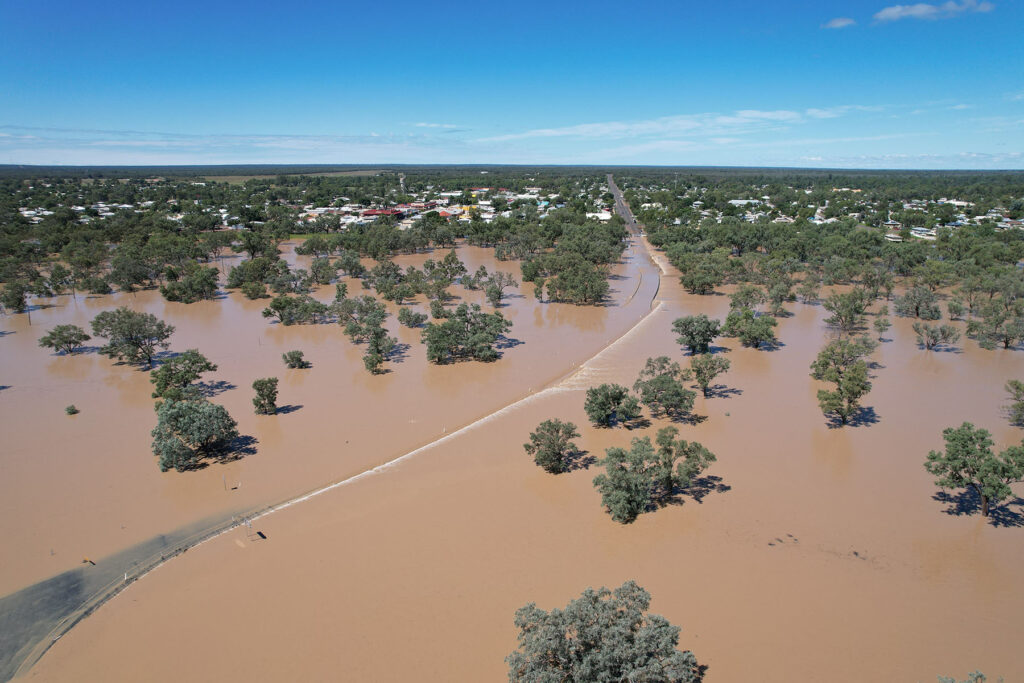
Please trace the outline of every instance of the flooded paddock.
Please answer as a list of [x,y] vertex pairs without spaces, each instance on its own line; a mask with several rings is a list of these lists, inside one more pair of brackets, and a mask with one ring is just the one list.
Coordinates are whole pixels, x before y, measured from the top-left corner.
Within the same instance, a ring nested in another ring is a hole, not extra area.
[[[351,343],[337,324],[282,326],[260,316],[269,299],[249,301],[236,291],[224,292],[217,300],[188,304],[166,302],[156,290],[97,297],[81,295],[55,297],[30,313],[0,318],[0,405],[5,443],[0,455],[0,531],[8,548],[0,572],[0,596],[79,565],[85,557],[96,560],[156,536],[205,519],[228,518],[351,476],[410,451],[514,401],[564,375],[646,315],[658,283],[657,272],[643,248],[631,245],[616,268],[610,305],[591,307],[536,302],[530,283],[511,289],[500,311],[514,323],[498,362],[460,362],[444,366],[428,365],[419,330],[398,325],[393,304],[386,325],[401,345],[386,374],[375,376],[363,369],[361,346]],[[151,313],[176,327],[170,351],[197,348],[220,368],[204,377],[205,394],[228,409],[256,451],[228,464],[212,462],[200,471],[160,473],[150,446],[155,421],[149,373],[129,365],[119,365],[94,351],[104,340],[90,340],[91,350],[66,357],[38,347],[38,339],[56,324],[71,323],[87,329],[95,314],[121,305]],[[252,381],[269,375],[280,378],[277,416],[254,415]],[[492,250],[460,245],[458,252],[471,274],[481,265],[520,277],[518,261],[496,262]],[[302,350],[312,369],[287,370],[280,356],[292,348]],[[484,304],[483,293],[452,285],[453,306],[463,300]],[[396,257],[400,266],[419,265],[440,253]],[[308,268],[309,257],[296,256],[286,243],[285,259]],[[325,302],[334,297],[334,285],[320,288],[314,295]],[[358,281],[346,279],[350,297],[364,293]],[[68,403],[82,411],[73,417],[63,413]],[[225,257],[224,271],[241,259]],[[414,308],[428,310],[421,295]]]
[[[615,586],[633,578],[653,595],[652,610],[683,628],[680,645],[710,667],[706,681],[929,681],[978,669],[1010,681],[1024,679],[1018,644],[1024,597],[1019,578],[1024,558],[1024,508],[1011,503],[993,520],[952,513],[922,465],[928,450],[942,448],[941,429],[969,420],[992,431],[998,448],[1021,441],[1024,431],[1009,426],[1002,412],[1005,379],[1024,374],[1021,351],[985,351],[964,339],[955,352],[926,352],[916,347],[910,321],[898,318],[877,351],[865,418],[856,426],[832,429],[819,410],[808,366],[829,336],[821,306],[792,304],[776,330],[782,345],[774,351],[747,350],[730,338],[715,342],[733,363],[715,396],[695,402],[700,424],[680,426],[681,438],[700,441],[716,454],[702,497],[643,514],[632,525],[616,525],[603,510],[591,482],[600,466],[555,476],[536,467],[520,446],[539,421],[557,416],[580,425],[578,445],[592,457],[663,427],[663,420],[637,430],[591,428],[582,410],[585,388],[608,380],[631,385],[647,357],[664,354],[686,363],[669,325],[679,315],[701,313],[724,319],[728,297],[687,295],[672,276],[663,278],[653,314],[596,356],[547,390],[377,474],[257,520],[265,540],[237,528],[154,571],[61,639],[31,673],[36,679],[163,680],[504,680],[504,658],[516,646],[512,612],[532,600],[545,609],[562,606],[588,586]],[[260,455],[231,467],[255,467],[267,444],[302,439],[301,433],[261,434]],[[492,366],[464,368],[468,375],[518,367],[514,352],[530,350],[529,342]],[[589,338],[585,329],[566,323],[566,344]],[[216,489],[220,467],[193,478]],[[175,486],[187,476],[152,477]],[[141,446],[134,458],[155,470]],[[623,316],[620,333],[641,318]],[[399,382],[406,366],[383,379]]]

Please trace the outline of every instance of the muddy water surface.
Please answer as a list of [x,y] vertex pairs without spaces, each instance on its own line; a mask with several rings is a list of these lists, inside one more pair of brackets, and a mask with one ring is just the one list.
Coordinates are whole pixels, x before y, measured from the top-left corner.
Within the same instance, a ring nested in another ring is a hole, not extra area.
[[[386,375],[372,376],[362,367],[362,348],[349,342],[338,325],[284,326],[270,323],[259,314],[268,300],[250,301],[233,291],[216,300],[188,305],[165,302],[156,291],[98,297],[56,297],[48,307],[0,319],[0,412],[5,442],[0,454],[0,530],[6,549],[0,568],[0,595],[65,570],[195,522],[255,509],[371,468],[487,414],[564,375],[646,314],[658,283],[657,272],[643,248],[632,244],[615,272],[612,301],[605,307],[585,307],[535,302],[531,284],[511,289],[501,312],[514,323],[500,360],[489,364],[464,362],[438,367],[427,363],[419,332],[400,326],[392,316],[387,325],[402,346]],[[231,463],[213,463],[201,471],[160,473],[150,449],[150,431],[155,423],[148,372],[112,362],[92,350],[65,358],[38,347],[38,338],[58,323],[73,323],[87,329],[95,314],[120,305],[152,313],[176,326],[171,351],[198,348],[220,368],[206,377],[206,392],[238,420],[240,433],[253,439],[255,452]],[[251,405],[253,379],[279,376],[279,416],[255,416]],[[472,273],[481,265],[520,275],[517,262],[496,262],[490,250],[462,246],[458,253]],[[302,349],[314,366],[308,370],[287,370],[280,355],[290,349]],[[482,293],[452,286],[458,302],[483,302]],[[418,265],[437,253],[398,257],[396,263]],[[308,267],[309,257],[296,257],[288,246],[285,256],[294,263]],[[332,285],[315,293],[323,301],[334,297]],[[363,293],[358,281],[349,281],[350,296]],[[63,413],[69,403],[82,411],[71,418]],[[225,270],[238,258],[224,258]],[[421,296],[415,308],[427,310]]]
[[[715,397],[697,400],[695,411],[708,419],[681,428],[683,438],[700,440],[719,456],[700,500],[688,497],[622,527],[604,513],[591,483],[597,467],[552,477],[533,465],[520,446],[539,420],[557,416],[584,426],[584,388],[600,381],[632,382],[647,356],[669,354],[683,360],[669,327],[678,314],[704,312],[724,318],[728,298],[687,296],[667,277],[655,313],[568,379],[426,452],[383,472],[257,521],[265,541],[236,529],[147,576],[63,638],[32,672],[40,680],[98,679],[107,680],[504,680],[503,658],[515,647],[514,609],[533,600],[546,609],[562,605],[585,588],[635,579],[653,594],[652,610],[684,628],[681,643],[710,667],[707,681],[934,681],[937,674],[962,676],[976,667],[1008,681],[1024,680],[1019,647],[1024,596],[1019,577],[1024,555],[1024,509],[1011,504],[995,525],[977,515],[951,516],[922,465],[927,450],[942,447],[941,429],[968,419],[991,430],[1000,447],[1020,440],[1024,432],[1009,426],[1002,414],[1004,380],[1024,371],[1020,351],[983,351],[967,340],[959,352],[924,352],[915,347],[909,321],[899,320],[875,355],[874,388],[865,401],[870,419],[855,427],[831,429],[818,409],[808,366],[827,336],[820,307],[798,304],[778,328],[783,347],[757,352],[720,339],[732,367]],[[592,456],[664,425],[635,430],[583,428],[579,445]]]

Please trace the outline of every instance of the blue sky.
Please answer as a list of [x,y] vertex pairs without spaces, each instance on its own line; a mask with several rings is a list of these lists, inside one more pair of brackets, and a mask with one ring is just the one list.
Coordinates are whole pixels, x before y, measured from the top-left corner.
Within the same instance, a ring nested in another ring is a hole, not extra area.
[[327,2],[318,0],[166,3],[44,0],[0,0],[0,163],[61,164],[357,163],[661,164],[889,168],[1024,168],[1024,3],[1017,0],[957,0],[896,4],[888,0],[603,2]]

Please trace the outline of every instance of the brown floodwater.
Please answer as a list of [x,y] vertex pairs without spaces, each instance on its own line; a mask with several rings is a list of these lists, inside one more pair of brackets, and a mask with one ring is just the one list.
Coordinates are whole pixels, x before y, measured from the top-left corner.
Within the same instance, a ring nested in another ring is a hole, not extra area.
[[1024,661],[1018,655],[1024,595],[1019,578],[1024,556],[1024,509],[1011,505],[1001,527],[976,515],[951,516],[922,464],[928,450],[942,447],[941,429],[968,420],[991,430],[999,447],[1020,441],[1024,431],[1010,427],[1002,413],[1005,378],[1024,375],[1020,351],[984,351],[966,339],[957,353],[919,351],[907,320],[897,319],[875,356],[874,388],[864,401],[874,419],[855,427],[831,429],[818,409],[808,366],[827,337],[822,307],[796,304],[777,330],[783,345],[773,352],[741,348],[733,339],[718,340],[733,365],[716,397],[698,398],[694,411],[708,419],[681,427],[681,438],[700,441],[717,454],[707,495],[645,514],[626,527],[610,521],[591,482],[599,466],[552,477],[535,466],[520,446],[539,421],[556,416],[581,426],[578,444],[593,457],[665,425],[659,421],[639,430],[589,428],[582,408],[584,388],[604,380],[631,384],[647,356],[666,354],[685,361],[669,325],[679,315],[704,312],[722,319],[729,308],[727,296],[695,297],[681,292],[675,277],[665,277],[653,313],[567,378],[382,471],[255,521],[265,540],[238,528],[204,544],[146,576],[62,638],[31,672],[38,680],[504,680],[504,657],[516,646],[513,611],[532,600],[545,609],[563,605],[587,586],[614,586],[633,578],[653,594],[652,610],[684,628],[680,644],[710,667],[706,681],[929,681],[979,668],[1009,681],[1024,679]]
[[[28,314],[0,319],[0,411],[5,442],[0,457],[0,533],[7,549],[0,571],[0,596],[80,564],[85,556],[95,560],[157,535],[204,520],[251,510],[351,476],[412,450],[518,399],[566,374],[649,312],[658,272],[642,246],[631,245],[615,271],[611,304],[599,308],[535,302],[530,284],[511,289],[501,312],[514,323],[509,335],[513,342],[495,363],[461,362],[444,366],[428,365],[419,330],[405,328],[392,316],[386,324],[404,349],[385,375],[373,376],[363,368],[361,347],[350,342],[337,324],[280,326],[260,316],[267,300],[251,301],[233,291],[216,300],[187,305],[164,301],[157,291],[96,297],[60,296]],[[213,464],[199,471],[160,473],[149,445],[155,420],[148,372],[115,363],[93,351],[64,358],[38,347],[38,339],[55,324],[72,323],[88,329],[92,316],[120,305],[152,313],[176,326],[171,351],[198,348],[220,368],[205,378],[213,395],[238,420],[240,433],[256,439],[256,453],[226,464]],[[251,402],[253,379],[279,376],[279,416],[255,416]],[[481,265],[519,275],[518,262],[496,262],[492,250],[461,246],[458,253],[471,273]],[[290,349],[303,349],[312,369],[286,370],[280,355]],[[456,300],[483,303],[483,293],[452,286]],[[395,258],[400,265],[422,265],[430,253]],[[308,268],[309,258],[295,255],[287,244],[285,258]],[[315,295],[326,302],[334,296],[334,285],[320,288]],[[350,297],[363,293],[359,282],[349,280]],[[63,414],[66,405],[75,404],[82,412],[72,417]],[[238,259],[223,258],[225,271]],[[428,309],[420,296],[415,308]]]

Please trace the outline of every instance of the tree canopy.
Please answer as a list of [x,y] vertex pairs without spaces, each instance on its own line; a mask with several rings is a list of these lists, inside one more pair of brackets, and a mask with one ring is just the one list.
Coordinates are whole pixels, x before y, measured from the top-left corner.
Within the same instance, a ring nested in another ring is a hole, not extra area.
[[548,681],[597,682],[644,681],[650,683],[695,683],[703,679],[704,668],[697,661],[692,652],[676,650],[681,630],[659,615],[648,614],[650,595],[632,580],[611,591],[604,587],[597,591],[589,588],[563,609],[543,610],[531,603],[517,610],[515,616],[519,646],[506,660],[509,666],[509,680],[515,682]]

